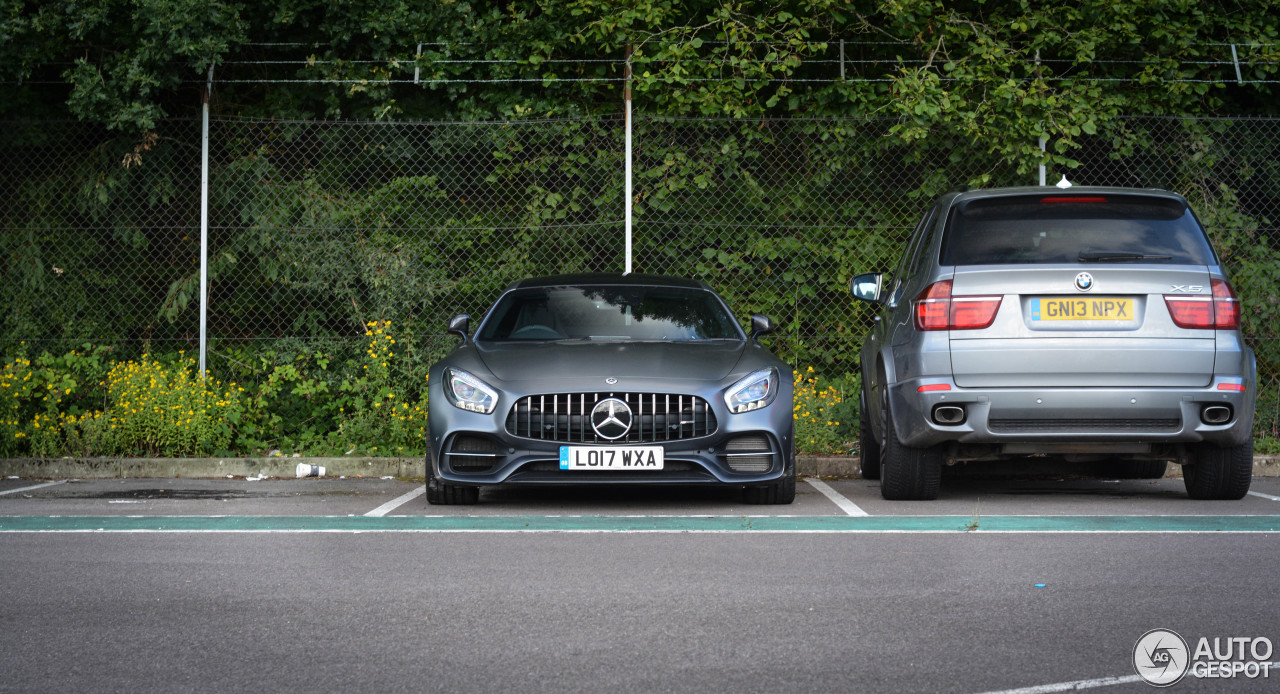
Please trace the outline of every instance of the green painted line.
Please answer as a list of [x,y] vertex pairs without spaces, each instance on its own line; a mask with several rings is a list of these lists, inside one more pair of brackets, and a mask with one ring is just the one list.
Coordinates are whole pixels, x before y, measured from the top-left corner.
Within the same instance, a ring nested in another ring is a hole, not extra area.
[[688,516],[633,517],[629,516],[342,516],[0,516],[0,532],[456,532],[723,532],[844,533],[1005,532],[1020,533],[1235,532],[1268,533],[1280,532],[1280,516],[1262,516],[888,516],[858,517],[836,516]]

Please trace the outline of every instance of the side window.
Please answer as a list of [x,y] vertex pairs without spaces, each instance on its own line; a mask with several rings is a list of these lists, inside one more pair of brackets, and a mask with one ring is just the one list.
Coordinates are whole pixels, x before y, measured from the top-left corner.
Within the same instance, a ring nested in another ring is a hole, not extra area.
[[925,217],[920,228],[916,232],[918,241],[909,262],[904,271],[906,276],[915,276],[922,268],[926,259],[927,249],[931,246],[932,236],[939,208],[936,204]]
[[919,268],[925,249],[928,245],[929,232],[937,213],[938,208],[935,204],[923,217],[914,231],[902,256],[898,269],[894,276],[894,282],[890,300],[891,304],[896,304],[900,299],[901,290]]

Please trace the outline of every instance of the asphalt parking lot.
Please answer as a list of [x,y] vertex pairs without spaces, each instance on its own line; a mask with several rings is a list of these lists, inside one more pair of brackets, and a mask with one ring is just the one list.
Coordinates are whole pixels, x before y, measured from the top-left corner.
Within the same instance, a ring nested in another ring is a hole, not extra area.
[[393,479],[285,478],[141,479],[0,480],[0,516],[275,516],[344,517],[433,516],[452,517],[555,516],[821,517],[834,516],[862,517],[946,516],[978,519],[994,516],[1124,516],[1143,517],[1280,515],[1280,477],[1256,477],[1249,495],[1239,501],[1194,501],[1187,498],[1181,479],[1135,480],[1083,479],[1050,474],[997,477],[954,477],[946,479],[939,499],[931,502],[893,502],[880,499],[878,482],[853,478],[802,478],[794,504],[781,506],[746,505],[734,490],[674,487],[615,488],[605,486],[485,489],[476,506],[429,506],[421,494],[422,482]]
[[[1135,646],[1148,631],[1172,629],[1194,650],[1201,639],[1251,638],[1279,644],[1280,478],[1255,477],[1252,494],[1236,502],[1191,501],[1177,478],[1121,481],[1041,474],[994,478],[947,477],[937,502],[883,502],[876,482],[852,478],[804,478],[791,506],[747,506],[732,490],[576,487],[485,490],[477,506],[427,506],[420,482],[392,478],[0,479],[0,691],[270,691],[629,692],[955,692],[1151,691],[1135,667]],[[1254,677],[1185,677],[1170,692],[1273,691],[1270,652],[1263,660],[1232,660],[1253,669]]]

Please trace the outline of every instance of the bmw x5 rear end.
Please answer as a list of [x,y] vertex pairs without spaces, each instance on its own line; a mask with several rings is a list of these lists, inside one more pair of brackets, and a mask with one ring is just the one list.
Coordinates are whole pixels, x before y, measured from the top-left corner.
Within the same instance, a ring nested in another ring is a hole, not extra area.
[[1241,306],[1199,222],[1183,198],[1165,191],[1080,187],[998,189],[949,194],[938,201],[912,237],[896,276],[862,275],[852,281],[855,296],[875,304],[880,314],[861,354],[867,408],[863,448],[865,473],[880,477],[886,498],[929,499],[938,494],[940,464],[1045,455],[1094,464],[1116,477],[1160,477],[1169,461],[1182,464],[1188,492],[1194,498],[1240,498],[1247,492],[1252,469],[1252,423],[1256,382],[1254,356],[1240,334]]

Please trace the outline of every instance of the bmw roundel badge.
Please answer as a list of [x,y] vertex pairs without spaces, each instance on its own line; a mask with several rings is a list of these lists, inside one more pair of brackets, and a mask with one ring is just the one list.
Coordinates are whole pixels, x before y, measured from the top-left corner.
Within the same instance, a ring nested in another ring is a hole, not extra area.
[[1090,273],[1086,272],[1080,272],[1075,279],[1075,285],[1078,290],[1083,291],[1088,291],[1094,286],[1094,279]]

